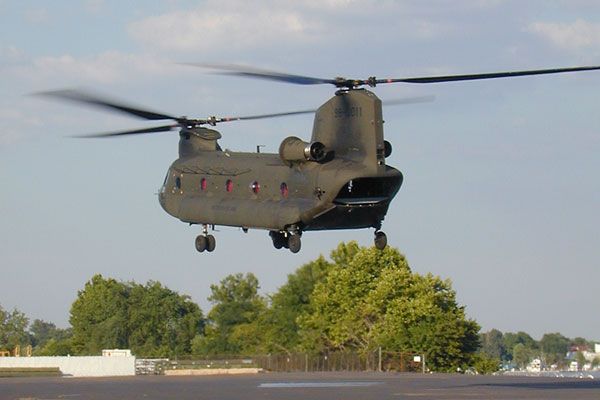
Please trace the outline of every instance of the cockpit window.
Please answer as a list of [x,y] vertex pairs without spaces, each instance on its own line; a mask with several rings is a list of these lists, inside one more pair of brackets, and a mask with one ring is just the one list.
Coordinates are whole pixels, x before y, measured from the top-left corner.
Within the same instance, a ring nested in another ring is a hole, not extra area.
[[175,185],[177,189],[181,189],[181,177],[177,177],[175,181]]

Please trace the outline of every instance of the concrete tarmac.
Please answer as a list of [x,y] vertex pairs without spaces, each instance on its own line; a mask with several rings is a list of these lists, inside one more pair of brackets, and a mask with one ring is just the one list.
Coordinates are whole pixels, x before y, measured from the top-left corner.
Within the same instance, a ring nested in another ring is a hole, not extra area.
[[0,400],[64,399],[82,400],[87,399],[181,399],[242,400],[277,399],[299,400],[314,399],[331,400],[398,399],[600,399],[600,381],[584,379],[496,376],[473,376],[449,374],[429,374],[345,373],[265,373],[252,375],[230,376],[147,376],[104,378],[0,378]]

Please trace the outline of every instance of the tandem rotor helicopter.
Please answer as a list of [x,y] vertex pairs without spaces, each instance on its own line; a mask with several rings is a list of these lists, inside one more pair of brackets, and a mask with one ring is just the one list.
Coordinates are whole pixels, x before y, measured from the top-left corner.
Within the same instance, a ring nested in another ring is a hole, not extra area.
[[[381,227],[389,206],[402,184],[403,174],[385,163],[393,147],[384,138],[381,100],[371,91],[364,88],[389,83],[413,83],[418,84],[463,81],[598,70],[600,66],[595,66],[408,78],[378,79],[373,77],[363,80],[341,78],[325,79],[230,65],[188,64],[218,70],[220,74],[271,80],[303,85],[330,84],[336,87],[335,95],[317,109],[240,117],[193,119],[150,111],[81,91],[63,90],[38,93],[42,95],[86,104],[124,113],[147,120],[174,120],[170,124],[147,128],[90,135],[80,137],[111,137],[179,130],[179,157],[170,166],[158,195],[160,204],[167,213],[187,223],[202,225],[202,233],[196,237],[195,246],[199,252],[213,252],[216,246],[215,237],[209,233],[209,227],[221,226],[268,230],[275,249],[287,248],[293,253],[300,251],[302,232],[317,230],[374,228],[374,245],[381,250],[387,246],[387,238]],[[281,141],[278,154],[237,152],[222,149],[218,142],[222,135],[212,127],[221,122],[279,117],[315,112],[311,141],[292,136]],[[423,99],[415,98],[395,103],[419,102]]]

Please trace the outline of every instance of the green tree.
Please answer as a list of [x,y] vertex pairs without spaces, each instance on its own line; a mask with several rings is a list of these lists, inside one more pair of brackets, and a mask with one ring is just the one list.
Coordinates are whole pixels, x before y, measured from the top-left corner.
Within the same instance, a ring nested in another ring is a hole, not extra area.
[[520,331],[516,333],[508,332],[504,333],[503,338],[503,345],[506,352],[506,360],[514,360],[513,348],[518,344],[523,344],[525,348],[529,349],[531,351],[535,351],[539,349],[539,344],[528,334],[524,332]]
[[[118,282],[113,279],[106,279],[96,274],[84,287],[71,307],[70,321],[73,329],[73,335],[69,350],[77,354],[98,354],[102,349],[119,348],[130,348],[134,354],[141,356],[167,356],[191,353],[192,341],[195,336],[202,333],[203,317],[200,308],[187,297],[180,295],[156,282],[149,281],[146,285]],[[64,349],[68,343],[58,342],[54,346],[62,345]]]
[[526,367],[532,358],[532,354],[531,350],[522,343],[516,343],[512,350],[512,354],[513,358],[512,359],[517,366],[522,369]]
[[12,350],[16,345],[24,346],[30,344],[30,339],[26,329],[29,323],[28,318],[21,312],[15,308],[12,312],[5,311],[0,304],[0,349],[7,349]]
[[547,364],[563,364],[568,348],[570,341],[569,339],[559,333],[548,333],[543,335],[542,339],[540,341],[540,345],[542,353],[544,355]]
[[305,264],[289,275],[287,281],[271,298],[271,305],[264,315],[265,341],[264,343],[265,351],[270,352],[284,351],[289,353],[298,347],[300,341],[299,328],[297,321],[298,317],[309,309],[310,299],[316,284],[324,280],[332,264],[326,261],[321,255],[317,260]]
[[314,351],[341,350],[349,349],[367,352],[382,346],[389,351],[426,353],[429,367],[436,370],[454,370],[459,366],[465,366],[479,345],[477,333],[480,327],[473,321],[466,318],[464,308],[457,305],[450,281],[428,274],[424,276],[412,273],[403,255],[391,246],[382,251],[371,248],[361,248],[354,242],[340,244],[331,257],[334,263],[324,281],[316,284],[311,298],[310,309],[298,319],[304,347]]
[[34,351],[34,356],[65,356],[69,355],[74,354],[74,350],[72,344],[72,338],[67,337],[60,339],[52,338],[45,342],[43,346],[38,346]]
[[127,330],[128,318],[128,302],[129,288],[125,284],[110,278],[106,279],[98,274],[85,284],[84,290],[78,292],[78,297],[72,305],[70,312],[70,320],[73,330],[73,348],[77,354],[96,355],[100,353],[102,349],[121,348],[128,348],[128,334]]
[[489,357],[495,359],[501,360],[505,360],[507,355],[504,345],[503,336],[502,332],[496,329],[491,330],[480,334],[481,351]]
[[42,346],[53,337],[57,329],[55,324],[38,319],[35,319],[31,325],[29,329],[32,339],[32,346],[37,347]]
[[201,310],[188,296],[180,295],[156,282],[150,281],[146,285],[130,284],[128,302],[128,330],[129,346],[136,355],[146,357],[166,357],[176,355],[189,354],[191,350],[191,343],[194,337],[203,331],[204,320]]
[[578,370],[582,370],[587,361],[582,351],[577,351],[575,357],[575,359],[577,363]]
[[500,359],[496,357],[491,357],[487,354],[483,352],[477,352],[473,357],[471,363],[475,371],[479,374],[491,374],[498,371],[501,363]]
[[65,329],[57,328],[56,324],[39,319],[35,319],[29,328],[29,330],[34,348],[40,348],[44,347],[46,343],[53,339],[56,341],[60,341],[72,337],[72,330],[69,328]]
[[259,286],[257,278],[251,273],[243,274],[239,273],[234,275],[230,275],[223,279],[219,285],[211,285],[211,295],[208,299],[214,304],[208,315],[208,323],[205,330],[205,337],[194,341],[194,350],[200,354],[228,354],[255,353],[263,342],[263,335],[264,331],[261,326],[261,318],[267,306],[265,301],[258,293]]

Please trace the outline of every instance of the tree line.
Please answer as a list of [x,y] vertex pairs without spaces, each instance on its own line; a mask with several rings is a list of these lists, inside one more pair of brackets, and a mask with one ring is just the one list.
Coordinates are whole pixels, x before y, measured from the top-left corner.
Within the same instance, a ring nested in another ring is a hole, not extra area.
[[[569,338],[557,332],[544,334],[539,341],[534,339],[528,334],[521,331],[516,333],[510,332],[503,333],[495,328],[487,332],[480,333],[481,353],[506,365],[523,369],[535,358],[543,360],[546,365],[555,365],[560,369],[567,367],[570,360],[566,360],[567,353],[573,349],[580,349],[576,351],[578,364],[582,365],[586,362],[581,350],[586,348],[593,351],[595,343],[581,337]],[[600,365],[600,359],[595,359],[593,367]]]
[[479,334],[480,327],[474,320],[467,318],[464,307],[458,304],[451,282],[430,274],[421,275],[411,270],[404,256],[396,249],[388,247],[383,251],[359,246],[355,241],[341,244],[331,252],[329,260],[322,256],[298,268],[275,293],[265,296],[259,294],[259,281],[252,273],[230,275],[211,287],[210,300],[212,307],[206,316],[189,296],[179,294],[154,281],[143,284],[119,281],[99,275],[93,276],[78,293],[70,309],[70,329],[59,329],[52,323],[36,320],[29,326],[27,317],[15,309],[11,314],[0,308],[0,348],[30,344],[34,346],[34,355],[97,355],[104,348],[130,348],[137,357],[179,357],[189,355],[206,357],[304,352],[315,354],[343,351],[351,351],[366,354],[381,347],[388,351],[425,354],[430,369],[440,371],[454,371],[474,365],[481,371],[497,369],[499,362],[509,356],[520,360],[518,344],[528,342],[520,337],[497,348],[494,334]]

